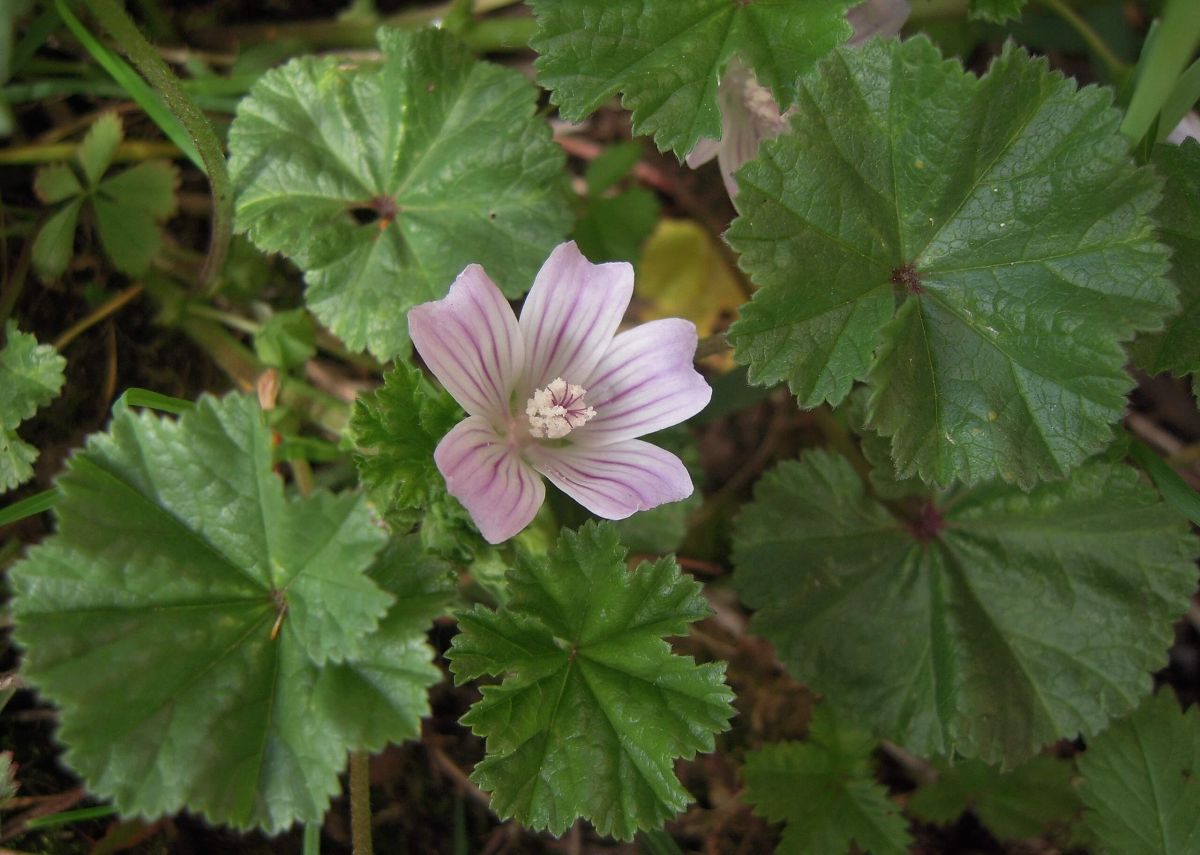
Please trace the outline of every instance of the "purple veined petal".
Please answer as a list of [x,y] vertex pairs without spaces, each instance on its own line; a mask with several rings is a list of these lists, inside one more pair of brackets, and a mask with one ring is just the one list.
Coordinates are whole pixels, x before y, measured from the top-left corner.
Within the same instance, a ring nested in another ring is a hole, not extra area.
[[624,519],[636,512],[687,498],[694,490],[689,473],[677,456],[642,440],[630,440],[613,445],[594,448],[571,445],[560,447],[541,445],[529,448],[530,463],[554,484],[590,511],[606,519]]
[[731,198],[737,196],[738,186],[733,174],[747,162],[755,158],[761,143],[782,133],[787,127],[787,114],[783,114],[769,89],[758,83],[753,73],[735,57],[728,63],[720,84],[719,101],[722,117],[722,137],[718,152],[718,162],[724,183]]
[[700,138],[686,158],[686,165],[690,168],[695,169],[716,157],[719,151],[720,145],[719,141],[707,138]]
[[545,488],[539,476],[495,430],[485,418],[470,416],[454,427],[439,443],[434,454],[434,459],[447,484],[448,491],[465,506],[488,543],[499,543],[516,535],[532,521],[544,500]]
[[440,382],[470,415],[485,417],[499,423],[507,417],[511,395],[525,364],[525,346],[515,315],[501,292],[478,264],[472,264],[463,270],[443,299],[419,305],[411,309],[408,316],[410,336],[418,352]]
[[580,253],[574,241],[558,245],[539,271],[521,312],[520,327],[526,341],[526,366],[525,383],[531,392],[560,377],[573,384],[589,374],[606,351],[632,297],[634,276],[632,266],[627,263],[592,264]]
[[693,366],[698,333],[691,322],[676,318],[648,322],[618,335],[594,372],[586,381],[587,401],[597,415],[572,433],[572,438],[579,446],[596,447],[624,441],[680,423],[702,410],[709,402],[713,390]]
[[909,16],[911,9],[909,0],[868,0],[848,10],[846,17],[854,28],[854,34],[848,44],[857,45],[875,36],[890,37],[898,35]]

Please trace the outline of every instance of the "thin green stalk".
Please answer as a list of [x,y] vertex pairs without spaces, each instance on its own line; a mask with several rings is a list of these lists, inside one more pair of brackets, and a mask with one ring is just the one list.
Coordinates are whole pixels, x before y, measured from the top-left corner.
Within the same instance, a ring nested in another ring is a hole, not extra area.
[[370,788],[369,773],[369,754],[364,751],[352,751],[350,755],[349,784],[350,795],[352,848],[354,855],[372,855],[373,850],[371,828]]
[[54,506],[58,500],[59,496],[57,489],[51,489],[33,495],[0,509],[0,529],[16,522],[48,510]]
[[1200,43],[1200,15],[1197,11],[1196,0],[1168,0],[1155,37],[1146,54],[1139,60],[1138,79],[1124,120],[1120,131],[1135,145],[1145,137],[1169,97]]
[[23,291],[28,277],[34,239],[32,234],[24,243],[14,269],[5,282],[0,285],[0,339],[3,339],[3,329]]
[[[62,162],[71,158],[78,147],[78,143],[52,143],[50,144],[34,144],[0,149],[0,165],[29,165]],[[171,158],[179,155],[179,150],[173,143],[158,141],[129,141],[119,144],[114,154],[114,162],[138,161],[156,158]]]
[[184,126],[200,154],[207,172],[213,199],[213,216],[208,253],[199,275],[199,285],[203,290],[216,281],[226,259],[232,234],[233,212],[233,191],[221,143],[208,119],[182,88],[180,82],[126,13],[115,0],[87,0],[94,14],[121,47],[134,65],[161,96],[169,108]]
[[142,284],[134,284],[115,295],[89,314],[63,332],[53,343],[55,350],[61,352],[76,338],[88,329],[116,312],[126,304],[141,294],[143,290]]
[[1072,27],[1105,66],[1110,78],[1118,82],[1127,71],[1126,64],[1121,61],[1090,24],[1063,0],[1041,0],[1042,4],[1052,11]]
[[302,855],[320,855],[320,847],[321,825],[315,822],[304,825]]

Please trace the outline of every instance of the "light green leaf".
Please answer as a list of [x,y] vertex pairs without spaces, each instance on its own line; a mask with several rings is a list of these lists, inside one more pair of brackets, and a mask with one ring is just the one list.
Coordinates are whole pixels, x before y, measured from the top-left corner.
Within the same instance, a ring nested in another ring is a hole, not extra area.
[[1160,332],[1139,337],[1133,349],[1134,359],[1141,368],[1152,373],[1168,371],[1178,375],[1200,372],[1200,143],[1188,138],[1181,146],[1160,145],[1155,149],[1152,162],[1165,179],[1163,198],[1156,211],[1159,238],[1171,249],[1171,278],[1180,289],[1182,310],[1169,319],[1165,329]]
[[842,708],[856,710],[879,732],[922,754],[960,754],[1011,767],[1053,740],[1101,731],[1110,719],[1136,707],[1151,686],[1150,672],[1164,665],[1174,620],[1185,610],[1196,585],[1197,544],[1185,525],[1128,466],[1088,463],[1066,481],[1043,485],[1028,493],[997,483],[953,491],[902,520],[869,496],[847,460],[818,451],[779,466],[758,484],[754,501],[738,518],[734,540],[735,581],[747,603],[759,609],[752,627],[773,643],[791,673]]
[[674,655],[662,636],[686,634],[688,624],[710,613],[697,583],[681,575],[672,558],[628,570],[614,527],[589,523],[576,534],[565,530],[556,548],[544,557],[523,556],[509,577],[510,602],[499,613],[480,607],[459,616],[460,629],[447,656],[458,683],[486,675],[505,675],[502,684],[483,686],[482,697],[461,720],[486,741],[487,756],[476,766],[471,779],[492,796],[492,808],[503,818],[515,817],[523,825],[561,835],[579,816],[591,821],[600,833],[630,840],[639,828],[657,828],[691,801],[672,770],[675,759],[714,750],[713,734],[728,728],[732,694],[723,681],[724,663],[695,664],[690,658]]
[[1080,88],[1009,43],[982,79],[971,76],[922,38],[874,41],[858,49],[837,51],[804,81],[791,133],[762,145],[759,158],[738,172],[740,215],[728,235],[760,290],[728,333],[739,361],[750,366],[751,381],[763,385],[787,380],[804,407],[843,400],[856,380],[869,379],[869,424],[890,439],[899,475],[941,484],[1001,477],[1028,487],[1042,479],[1061,477],[1110,441],[1130,386],[1121,341],[1158,326],[1175,303],[1165,249],[1155,242],[1150,214],[1158,200],[1158,182],[1151,170],[1134,168],[1107,90]]
[[73,169],[67,163],[42,166],[35,173],[34,188],[35,192],[42,203],[48,205],[54,204],[83,193],[84,189],[80,183]]
[[116,149],[123,137],[123,132],[121,120],[116,113],[106,112],[94,121],[77,150],[76,156],[89,186],[95,186],[110,166]]
[[100,238],[107,254],[118,270],[133,276],[144,274],[161,248],[162,241],[159,223],[173,214],[176,209],[175,189],[178,183],[178,172],[174,166],[164,161],[151,161],[137,165],[99,183],[91,199]]
[[269,431],[253,398],[231,396],[219,401],[206,397],[177,420],[125,411],[74,456],[59,483],[58,531],[11,571],[18,641],[26,648],[26,676],[60,711],[67,762],[80,773],[92,795],[112,799],[122,813],[155,816],[188,808],[217,823],[277,831],[296,821],[318,821],[328,806],[349,749],[379,747],[387,740],[411,736],[425,707],[420,692],[436,678],[416,620],[431,611],[423,593],[415,605],[404,599],[425,587],[404,574],[424,574],[419,561],[386,554],[369,576],[366,572],[386,539],[359,496],[322,493],[290,500],[272,469]]
[[10,320],[5,324],[5,344],[0,353],[0,493],[12,488],[33,477],[32,465],[37,456],[37,450],[17,436],[16,430],[22,422],[33,416],[37,410],[57,397],[64,382],[65,359],[49,345],[39,345],[34,336],[20,332],[14,322]]
[[849,38],[853,30],[843,15],[857,0],[777,0],[773,2],[738,2],[715,0],[532,0],[539,30],[530,44],[541,55],[535,64],[541,84],[552,90],[551,98],[565,118],[579,121],[620,92],[623,106],[632,111],[634,132],[653,136],[660,150],[671,149],[682,158],[690,152],[700,137],[721,139],[722,129],[717,99],[718,82],[728,62],[736,54],[785,109],[795,101],[795,81],[826,53]]
[[1040,836],[1054,823],[1066,824],[1081,808],[1079,797],[1071,783],[1073,769],[1071,763],[1051,756],[1041,755],[1007,773],[977,760],[966,760],[952,764],[939,764],[939,775],[937,780],[918,789],[908,801],[909,810],[921,820],[942,824],[954,822],[969,808],[997,839],[1021,839]]
[[385,377],[383,386],[376,391],[360,395],[356,402],[350,428],[356,449],[355,460],[362,481],[381,516],[390,521],[411,521],[429,511],[430,506],[447,497],[445,482],[432,457],[437,444],[464,415],[447,393],[429,383],[418,369],[406,363],[399,363]]
[[1113,855],[1170,855],[1200,851],[1200,717],[1195,706],[1183,713],[1171,690],[1163,688],[1130,717],[1118,722],[1092,742],[1077,762],[1084,779],[1079,791],[1086,808],[1084,823],[1100,845],[1101,851]]
[[852,849],[877,855],[906,855],[912,842],[899,807],[888,798],[887,789],[874,780],[870,759],[876,743],[868,733],[842,726],[826,703],[815,708],[806,742],[774,743],[747,754],[743,773],[746,785],[745,800],[770,821],[787,821],[777,852],[793,855],[844,855]]
[[274,313],[254,336],[254,348],[261,361],[268,365],[287,370],[302,365],[315,355],[315,330],[309,313],[302,308]]
[[98,194],[109,199],[126,210],[134,210],[151,217],[156,221],[161,221],[173,216],[177,209],[176,191],[179,183],[179,171],[174,165],[165,161],[153,160],[143,162],[103,180],[98,187]]
[[73,253],[75,232],[81,208],[84,200],[82,196],[69,201],[45,221],[36,238],[32,250],[32,262],[39,275],[45,279],[54,279],[62,275],[66,270]]
[[305,271],[307,303],[314,314],[353,349],[367,348],[384,360],[408,351],[406,311],[415,304],[443,297],[456,275],[470,263],[481,263],[510,298],[523,294],[552,247],[564,237],[570,218],[562,188],[564,154],[552,141],[547,123],[535,117],[536,91],[518,72],[474,60],[467,49],[441,31],[408,32],[380,30],[383,65],[348,67],[336,57],[303,57],[264,75],[240,105],[230,133],[231,169],[237,189],[237,224],[262,251],[284,253]]
[[969,9],[969,17],[994,23],[1001,24],[1010,19],[1018,19],[1027,0],[970,0]]

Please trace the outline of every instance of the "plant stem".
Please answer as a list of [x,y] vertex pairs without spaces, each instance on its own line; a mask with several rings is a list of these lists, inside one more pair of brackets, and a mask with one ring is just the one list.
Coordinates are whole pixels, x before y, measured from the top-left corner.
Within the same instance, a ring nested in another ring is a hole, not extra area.
[[1052,11],[1072,27],[1104,65],[1111,79],[1118,83],[1127,71],[1126,64],[1118,58],[1090,24],[1063,0],[1041,0],[1042,4]]
[[157,52],[147,41],[127,14],[115,0],[87,0],[92,11],[121,47],[134,65],[162,97],[167,106],[180,121],[193,141],[205,165],[213,198],[213,214],[208,253],[200,273],[198,285],[204,290],[215,281],[224,264],[232,234],[233,193],[221,143],[207,118],[182,88],[181,84]]
[[302,855],[320,855],[320,845],[321,825],[315,822],[306,824],[304,827]]
[[1200,42],[1200,16],[1197,12],[1195,0],[1168,0],[1148,52],[1139,59],[1137,83],[1120,131],[1135,145],[1143,139],[1166,102]]
[[372,855],[372,850],[369,767],[369,754],[364,751],[351,751],[350,756],[349,787],[350,791],[352,847],[354,855]]
[[115,295],[89,314],[63,332],[53,343],[54,348],[61,353],[72,341],[85,331],[114,313],[142,293],[144,287],[140,284],[135,284]]
[[186,310],[189,314],[218,322],[238,331],[253,335],[261,331],[262,325],[247,318],[202,304],[189,304]]
[[0,347],[4,342],[4,325],[11,315],[13,310],[23,291],[27,280],[31,259],[32,247],[35,239],[32,234],[24,243],[14,269],[9,277],[0,288]]
[[[71,158],[78,147],[77,143],[54,143],[17,146],[0,149],[0,165],[19,165],[52,163],[65,161]],[[157,141],[129,141],[118,144],[114,156],[114,162],[139,161],[154,158],[175,158],[182,153],[173,143]]]

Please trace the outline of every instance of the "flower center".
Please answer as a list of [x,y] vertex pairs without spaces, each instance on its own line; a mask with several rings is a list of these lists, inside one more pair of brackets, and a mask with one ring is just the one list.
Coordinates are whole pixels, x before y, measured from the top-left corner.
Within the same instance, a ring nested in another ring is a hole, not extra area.
[[583,401],[587,391],[578,385],[568,384],[561,376],[544,388],[535,390],[533,396],[528,399],[526,407],[530,432],[534,437],[550,439],[562,438],[594,417],[597,412]]

